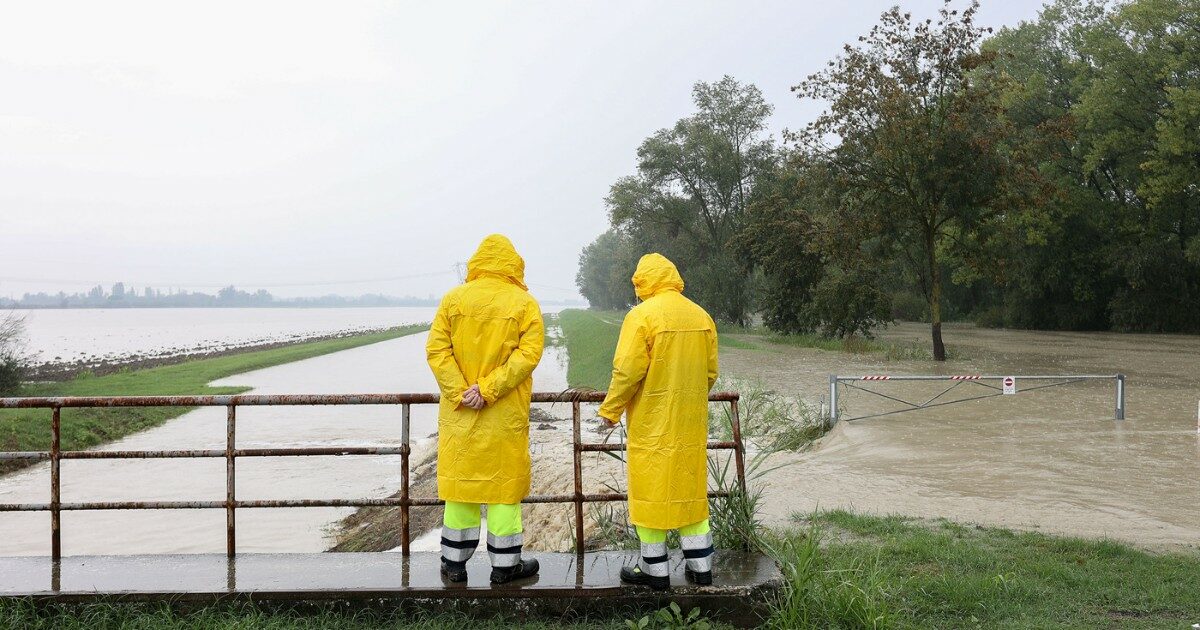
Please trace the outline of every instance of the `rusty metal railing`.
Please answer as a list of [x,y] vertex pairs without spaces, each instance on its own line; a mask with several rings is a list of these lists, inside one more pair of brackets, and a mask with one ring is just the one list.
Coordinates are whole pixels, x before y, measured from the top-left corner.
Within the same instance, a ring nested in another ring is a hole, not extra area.
[[[436,497],[410,497],[409,489],[411,405],[439,403],[438,394],[363,394],[359,395],[246,395],[0,398],[0,408],[51,408],[51,445],[49,451],[0,451],[0,460],[50,461],[50,503],[0,503],[0,512],[49,511],[51,518],[51,555],[54,560],[61,558],[61,512],[87,510],[185,509],[225,509],[228,556],[236,555],[236,509],[247,508],[344,507],[399,506],[401,515],[401,554],[409,556],[411,538],[410,507],[443,505]],[[355,455],[397,455],[401,457],[401,485],[399,498],[238,500],[235,495],[236,459],[255,457]],[[61,409],[68,408],[161,407],[221,407],[227,407],[226,442],[224,450],[115,450],[63,451],[61,447]],[[224,501],[140,501],[62,502],[60,492],[62,459],[151,459],[155,458],[224,458],[226,462],[226,496]],[[309,406],[314,405],[401,405],[401,446],[236,448],[236,411],[239,406]],[[559,393],[533,393],[532,403],[570,402],[572,408],[574,492],[570,494],[530,495],[522,503],[574,503],[576,553],[584,554],[583,503],[625,501],[627,493],[583,494],[582,459],[583,452],[624,451],[625,444],[583,443],[581,435],[581,403],[602,401],[606,393],[570,391]],[[709,401],[730,403],[732,441],[709,441],[706,448],[733,450],[739,489],[745,491],[744,447],[742,442],[737,392],[710,393]],[[727,496],[727,491],[709,491],[709,497]]]

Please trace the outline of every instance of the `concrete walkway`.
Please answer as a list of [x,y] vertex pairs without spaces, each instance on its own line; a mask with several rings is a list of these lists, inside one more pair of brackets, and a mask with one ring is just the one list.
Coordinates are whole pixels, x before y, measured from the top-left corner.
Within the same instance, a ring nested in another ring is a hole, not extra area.
[[647,588],[622,586],[617,576],[621,567],[635,562],[634,552],[598,552],[586,554],[581,562],[575,554],[550,553],[534,554],[542,566],[538,577],[503,586],[490,585],[487,553],[477,553],[468,566],[469,579],[466,584],[444,583],[439,573],[439,554],[418,552],[406,559],[399,553],[242,554],[232,559],[220,554],[116,556],[69,556],[56,563],[46,557],[0,557],[0,597],[27,597],[39,600],[82,602],[97,600],[199,602],[244,598],[260,603],[335,600],[418,607],[433,610],[463,610],[476,614],[525,612],[559,617],[657,609],[675,600],[685,611],[697,606],[711,616],[739,625],[753,625],[765,611],[765,603],[782,585],[782,576],[773,561],[759,554],[719,550],[714,567],[714,585],[697,588],[684,580],[684,561],[677,551],[672,557],[672,590],[660,594]]

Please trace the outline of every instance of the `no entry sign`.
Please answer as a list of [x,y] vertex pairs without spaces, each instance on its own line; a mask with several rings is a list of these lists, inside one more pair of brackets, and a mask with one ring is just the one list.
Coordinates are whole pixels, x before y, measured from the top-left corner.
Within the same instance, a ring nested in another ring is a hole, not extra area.
[[1003,378],[1003,394],[1008,395],[1015,394],[1016,392],[1015,378],[1011,376],[1007,376]]

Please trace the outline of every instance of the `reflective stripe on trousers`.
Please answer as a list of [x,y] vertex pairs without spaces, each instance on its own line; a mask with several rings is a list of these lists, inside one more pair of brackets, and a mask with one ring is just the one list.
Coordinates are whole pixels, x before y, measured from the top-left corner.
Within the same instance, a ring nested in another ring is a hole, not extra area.
[[[443,559],[452,564],[461,564],[469,560],[478,545],[481,521],[480,504],[446,502],[441,547]],[[492,565],[496,567],[509,567],[517,565],[520,561],[523,541],[520,504],[489,504],[487,516],[488,541],[487,546]]]
[[[683,553],[688,568],[694,572],[708,572],[712,570],[712,559],[714,552],[711,530],[708,519],[679,528]],[[667,531],[637,526],[637,532],[641,545],[641,558],[638,565],[644,573],[657,577],[667,576],[669,572],[668,556],[666,543]]]

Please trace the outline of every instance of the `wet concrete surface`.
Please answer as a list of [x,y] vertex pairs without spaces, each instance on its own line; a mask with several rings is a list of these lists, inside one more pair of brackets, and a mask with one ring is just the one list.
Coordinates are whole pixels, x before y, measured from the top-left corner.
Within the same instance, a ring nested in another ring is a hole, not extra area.
[[488,605],[511,606],[514,600],[546,600],[537,606],[555,614],[614,611],[615,607],[656,607],[668,600],[702,608],[708,613],[738,625],[752,624],[762,609],[762,603],[782,586],[782,577],[774,562],[761,554],[719,550],[714,562],[714,585],[699,588],[685,581],[683,559],[678,550],[671,555],[671,590],[661,594],[644,587],[621,586],[618,576],[621,567],[636,563],[635,552],[599,552],[586,554],[581,562],[575,554],[554,553],[532,554],[542,566],[538,577],[497,587],[489,583],[490,567],[482,548],[468,564],[469,581],[465,584],[445,583],[439,574],[440,556],[436,553],[415,553],[407,558],[395,553],[366,553],[242,554],[232,558],[218,554],[184,554],[129,556],[69,556],[56,563],[45,557],[0,557],[0,597],[29,597],[41,600],[84,601],[97,599],[207,601],[247,596],[257,602],[324,600],[420,600],[436,602],[502,600]]

